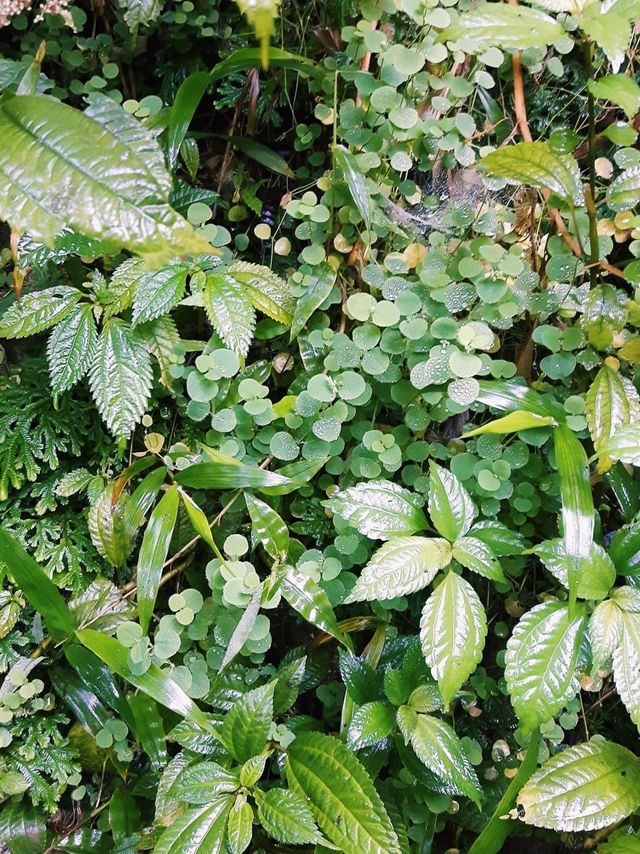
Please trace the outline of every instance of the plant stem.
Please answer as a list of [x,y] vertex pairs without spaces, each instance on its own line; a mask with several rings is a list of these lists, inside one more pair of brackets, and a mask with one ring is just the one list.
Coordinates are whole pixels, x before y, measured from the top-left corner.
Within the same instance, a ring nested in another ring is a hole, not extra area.
[[524,759],[515,775],[504,793],[488,823],[477,838],[469,851],[469,854],[497,854],[502,848],[513,826],[511,822],[502,818],[514,807],[518,793],[534,771],[537,765],[541,736],[540,729],[533,731]]
[[597,215],[595,207],[596,175],[595,161],[596,157],[595,105],[593,95],[589,87],[589,82],[593,80],[592,45],[589,41],[585,41],[583,50],[584,54],[585,76],[587,84],[588,132],[588,163],[589,185],[588,191],[585,195],[587,211],[589,222],[590,248],[590,261],[592,265],[589,271],[591,287],[597,285],[597,267],[599,260],[599,247],[597,227]]

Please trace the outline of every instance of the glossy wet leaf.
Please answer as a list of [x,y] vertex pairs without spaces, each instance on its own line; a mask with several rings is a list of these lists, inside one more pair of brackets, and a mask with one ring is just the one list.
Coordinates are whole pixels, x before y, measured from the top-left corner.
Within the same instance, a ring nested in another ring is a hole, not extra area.
[[505,581],[504,575],[500,563],[496,558],[489,546],[481,540],[471,536],[460,537],[453,545],[452,554],[454,559],[464,567],[482,576],[495,581]]
[[263,546],[268,555],[275,560],[282,560],[286,557],[289,546],[289,533],[286,525],[278,513],[265,502],[245,492],[245,500],[251,521],[253,535]]
[[225,490],[237,488],[255,488],[279,486],[285,486],[291,482],[288,478],[257,466],[244,463],[217,450],[209,449],[206,455],[213,461],[196,463],[176,473],[175,478],[179,484],[197,489],[212,489]]
[[286,774],[292,791],[307,800],[314,817],[325,836],[345,854],[400,854],[399,842],[388,815],[371,779],[359,761],[349,749],[335,738],[318,733],[302,733],[288,748],[286,762]]
[[640,424],[636,422],[621,427],[616,431],[614,435],[602,442],[598,450],[598,454],[600,458],[607,458],[636,466],[640,465]]
[[167,313],[178,304],[184,295],[189,266],[185,264],[177,263],[145,275],[136,282],[133,303],[133,311],[132,322],[133,326],[151,321]]
[[304,284],[306,288],[304,295],[297,300],[293,319],[291,325],[290,335],[291,341],[300,333],[314,312],[318,309],[331,293],[336,281],[336,272],[327,264],[317,266],[312,273],[305,277]]
[[226,274],[215,274],[207,276],[203,298],[206,312],[211,323],[226,345],[232,350],[240,355],[246,355],[252,339],[255,326],[255,312],[250,299],[246,293],[236,282],[232,277]]
[[469,530],[476,513],[472,500],[467,491],[457,477],[451,472],[430,461],[429,472],[429,499],[428,503],[429,515],[439,534],[452,542],[462,536]]
[[52,390],[57,394],[72,388],[86,373],[93,360],[97,337],[91,306],[86,304],[73,307],[68,315],[54,327],[48,339],[47,353]]
[[471,11],[461,14],[456,23],[444,32],[445,38],[458,41],[464,50],[469,53],[480,53],[492,47],[497,47],[507,50],[519,51],[549,45],[561,39],[565,33],[563,27],[549,15],[539,10],[520,6],[508,6],[495,3],[481,3]]
[[635,812],[640,805],[640,766],[635,756],[626,748],[608,741],[591,741],[569,747],[550,759],[531,778],[520,791],[517,801],[524,813],[520,820],[534,826],[574,832],[591,831],[614,824]]
[[588,88],[596,98],[609,101],[622,108],[630,121],[640,109],[640,88],[634,79],[624,74],[611,74],[588,82]]
[[501,523],[494,520],[482,520],[474,525],[469,531],[469,535],[485,543],[497,557],[521,554],[524,547],[524,538],[520,531],[512,529]]
[[[521,184],[547,190],[579,207],[585,203],[578,165],[571,154],[559,154],[546,142],[521,142],[497,150],[487,155],[481,162],[483,170],[494,176],[505,178],[509,183]],[[525,7],[502,6],[501,9],[505,12],[511,9],[523,11]]]
[[191,764],[178,773],[174,788],[175,797],[192,805],[204,805],[216,800],[222,794],[231,794],[241,786],[237,772],[228,770],[212,760],[207,760]]
[[234,799],[229,796],[222,796],[204,806],[196,807],[187,811],[173,822],[161,835],[154,849],[154,854],[204,854],[226,854],[227,848],[226,823]]
[[544,541],[530,551],[539,557],[547,569],[568,589],[569,579],[572,575],[576,578],[576,594],[578,598],[600,600],[606,596],[615,581],[616,569],[610,557],[602,547],[595,543],[591,543],[588,553],[583,556],[575,556],[568,554],[564,540],[560,539]]
[[8,848],[11,854],[40,854],[46,847],[46,822],[41,810],[16,802],[4,801],[0,816],[0,837]]
[[[596,376],[587,393],[586,400],[586,419],[595,449],[598,451],[604,443],[614,437],[620,427],[627,425],[640,415],[640,401],[635,387],[618,373],[607,366],[603,366]],[[600,466],[605,462],[601,459]]]
[[395,727],[395,714],[391,706],[380,701],[372,701],[357,708],[350,721],[347,736],[347,745],[355,751],[373,745],[387,737]]
[[137,588],[136,592],[139,620],[145,634],[148,630],[149,624],[152,616],[162,574],[162,570],[167,557],[171,540],[176,522],[179,502],[179,495],[177,486],[172,486],[165,493],[152,512],[145,530],[138,559],[136,574]]
[[287,789],[274,788],[264,792],[257,789],[253,791],[257,806],[257,814],[260,825],[272,838],[282,843],[292,845],[299,845],[313,843],[318,839],[319,835],[313,816],[305,798]]
[[489,434],[505,434],[522,430],[543,427],[552,425],[554,422],[553,416],[544,416],[524,410],[516,410],[503,417],[492,421],[464,433],[462,438],[467,438],[478,435]]
[[481,659],[487,632],[487,621],[484,609],[476,592],[468,582],[450,570],[446,577],[430,596],[423,609],[420,624],[420,636],[422,649],[425,659],[431,670],[432,676],[436,679],[446,708],[450,703],[454,695],[474,670]]
[[640,167],[634,166],[619,174],[610,185],[607,194],[607,204],[614,210],[626,210],[635,207],[640,201]]
[[536,606],[524,615],[516,626],[507,644],[505,660],[505,676],[511,699],[524,732],[531,732],[551,719],[562,710],[567,702],[575,696],[579,688],[579,668],[585,664],[585,652],[583,643],[587,620],[582,610],[577,610],[577,616],[571,618],[566,604],[552,600]]
[[235,261],[229,268],[229,274],[233,280],[241,285],[248,296],[253,306],[264,314],[276,321],[287,325],[291,324],[295,307],[295,302],[288,283],[282,278],[265,266],[243,261]]
[[640,574],[640,522],[636,521],[617,530],[609,543],[609,555],[615,565],[616,569],[619,574],[628,576]]
[[81,292],[75,288],[64,286],[58,286],[28,294],[13,303],[3,314],[0,318],[0,338],[23,338],[48,329],[63,320],[72,311],[73,307],[81,297]]
[[563,421],[566,414],[562,406],[550,395],[543,395],[525,385],[506,381],[495,381],[479,380],[480,391],[477,400],[490,408],[506,412],[525,411],[545,417],[550,416],[559,421]]
[[338,625],[333,609],[325,592],[311,576],[301,572],[296,572],[291,566],[287,568],[281,584],[282,596],[305,620],[343,643],[345,637]]
[[164,723],[156,701],[140,691],[129,698],[129,704],[135,723],[135,735],[136,739],[150,760],[152,767],[156,770],[162,769],[169,761],[167,750]]
[[239,762],[244,762],[262,751],[266,743],[273,716],[273,697],[275,686],[274,681],[254,689],[246,693],[235,702],[225,717],[220,732],[220,739],[232,756]]
[[423,512],[414,504],[410,493],[398,485],[389,481],[375,481],[363,482],[341,491],[323,504],[363,534],[371,539],[390,539],[395,536],[408,535],[427,527],[427,522]]

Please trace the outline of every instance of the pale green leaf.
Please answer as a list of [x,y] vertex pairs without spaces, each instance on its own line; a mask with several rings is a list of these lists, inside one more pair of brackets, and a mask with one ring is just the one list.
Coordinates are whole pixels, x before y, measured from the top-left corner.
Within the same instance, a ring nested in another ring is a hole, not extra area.
[[260,825],[269,835],[277,841],[288,845],[298,845],[314,843],[318,840],[319,834],[312,813],[303,797],[287,789],[274,788],[264,792],[258,789],[254,791]]
[[363,482],[341,491],[323,504],[369,539],[390,539],[395,536],[408,535],[427,527],[427,521],[423,513],[413,502],[413,496],[399,485],[385,480]]
[[479,808],[481,792],[479,781],[455,731],[443,721],[430,715],[419,714],[407,706],[401,706],[397,713],[398,723],[406,743],[410,743],[417,756],[424,765],[458,793],[468,796]]
[[162,834],[153,850],[155,854],[227,854],[227,841],[226,828],[227,820],[233,801],[232,796],[222,796],[204,806],[193,808],[176,818]]
[[[584,206],[584,200],[580,171],[575,158],[569,154],[557,154],[547,142],[522,142],[499,149],[488,154],[481,162],[482,168],[490,174],[504,178],[511,184],[522,184],[541,189],[548,189],[561,198],[577,206]],[[524,7],[501,6],[504,11]]]
[[610,185],[607,194],[607,202],[610,208],[616,211],[622,211],[634,208],[640,203],[640,166],[634,166],[622,172]]
[[386,600],[416,592],[429,584],[439,570],[447,566],[451,560],[451,546],[446,540],[439,538],[430,538],[415,536],[398,536],[391,539],[378,549],[363,570],[346,602]]
[[520,531],[514,530],[495,520],[489,519],[477,523],[469,530],[469,535],[484,542],[497,557],[522,554],[524,546],[524,538]]
[[207,276],[203,297],[205,309],[211,323],[226,345],[232,350],[240,355],[245,356],[248,352],[255,326],[255,311],[245,290],[229,274],[214,274]]
[[297,572],[291,567],[287,567],[281,586],[282,596],[305,620],[343,643],[345,639],[344,633],[339,628],[333,609],[325,592],[311,576],[301,572]]
[[137,258],[129,258],[116,268],[110,278],[108,284],[103,284],[99,279],[97,286],[93,284],[99,304],[103,307],[104,319],[120,314],[132,305],[136,286],[138,282],[143,276],[145,271],[144,262]]
[[398,839],[384,806],[367,772],[352,752],[338,740],[322,734],[309,732],[300,734],[289,747],[286,760],[286,772],[291,790],[306,799],[320,828],[329,840],[345,854],[401,854]]
[[577,579],[576,588],[577,598],[599,600],[606,596],[613,585],[616,575],[616,570],[612,560],[601,546],[592,542],[586,555],[576,556],[568,554],[565,542],[561,539],[545,540],[530,550],[537,555],[548,570],[568,589],[571,574]]
[[511,699],[524,732],[529,733],[550,720],[563,709],[566,703],[575,696],[579,688],[579,668],[584,665],[585,658],[583,640],[587,621],[583,611],[579,609],[576,617],[570,619],[568,605],[556,601],[549,601],[536,606],[521,618],[507,644],[505,660],[505,676]]
[[228,815],[227,830],[227,845],[229,850],[229,854],[242,854],[247,848],[251,841],[253,830],[253,809],[246,801],[238,803],[237,800]]
[[148,351],[139,336],[123,321],[111,319],[104,327],[96,345],[95,358],[89,373],[91,392],[102,418],[116,437],[128,438],[146,410],[151,388],[152,374]]
[[633,78],[623,74],[613,74],[602,77],[597,80],[588,81],[588,87],[594,97],[611,102],[623,109],[628,119],[632,119],[640,109],[640,87]]
[[220,732],[220,739],[232,756],[239,762],[244,762],[262,751],[266,743],[273,717],[273,698],[275,686],[275,682],[271,682],[243,694],[233,705],[230,710],[225,716]]
[[140,25],[148,25],[158,18],[162,10],[163,4],[163,0],[119,0],[119,5],[124,11],[124,19],[128,26],[132,30],[137,30]]
[[177,348],[181,340],[175,323],[170,316],[163,316],[147,323],[141,324],[136,327],[136,332],[147,348],[157,361],[160,369],[160,380],[168,388],[172,389],[172,379],[169,369],[177,360]]
[[605,12],[599,2],[593,2],[588,4],[580,16],[576,16],[576,20],[581,30],[602,50],[616,73],[624,60],[631,33],[630,22],[624,14],[620,14],[614,6]]
[[295,301],[288,283],[265,266],[242,261],[235,261],[229,268],[228,272],[230,276],[242,285],[254,307],[269,317],[288,326],[292,322],[295,306]]
[[620,644],[622,637],[623,614],[614,597],[598,604],[594,610],[589,621],[588,634],[591,646],[593,666],[594,671],[602,669],[611,669],[613,654]]
[[41,332],[54,326],[65,318],[82,295],[77,289],[65,286],[58,286],[24,295],[20,300],[16,300],[5,312],[0,319],[0,338],[22,338]]
[[541,48],[550,45],[564,37],[565,31],[559,23],[547,14],[527,7],[505,5],[494,2],[478,4],[472,11],[461,14],[458,19],[443,35],[448,40],[455,40],[461,49],[470,54],[481,53],[493,46],[507,50],[520,51],[529,48]]
[[640,423],[637,422],[622,426],[616,431],[614,435],[602,442],[598,450],[598,454],[600,458],[607,458],[636,466],[640,465]]
[[145,275],[136,282],[133,306],[132,326],[147,322],[166,314],[179,303],[184,294],[189,266],[181,263],[177,263]]
[[453,545],[452,555],[461,565],[482,576],[495,581],[504,581],[505,579],[502,567],[489,546],[481,540],[472,536],[460,537]]
[[624,747],[613,743],[599,740],[571,746],[552,757],[530,779],[520,791],[517,800],[521,820],[527,824],[550,829],[573,832],[590,831],[616,824],[637,810],[640,805],[640,765],[634,754]]
[[88,518],[88,528],[92,541],[98,552],[110,562],[114,567],[123,567],[130,552],[133,544],[133,533],[127,524],[124,503],[116,491],[116,481],[111,481],[105,487],[97,499],[90,507]]
[[640,729],[640,695],[638,691],[638,681],[640,677],[640,613],[623,610],[620,629],[621,633],[620,641],[612,653],[613,671],[616,689],[634,724]]
[[136,592],[139,620],[145,634],[148,630],[160,583],[163,567],[167,556],[177,517],[179,499],[178,488],[174,485],[167,490],[152,512],[145,530],[138,558],[136,574],[137,587]]
[[429,467],[430,472],[429,481],[429,497],[428,504],[429,514],[436,529],[443,537],[452,542],[467,533],[472,523],[476,513],[471,497],[460,481],[453,473],[431,461]]
[[543,416],[524,410],[516,410],[501,418],[493,420],[477,428],[465,432],[462,436],[462,439],[484,434],[505,434],[522,430],[542,427],[551,425],[555,422],[552,416]]
[[481,659],[487,632],[487,623],[485,611],[476,592],[468,582],[451,570],[446,577],[431,595],[423,608],[420,624],[420,637],[424,657],[438,683],[446,708],[454,695],[474,670]]
[[636,420],[640,415],[640,398],[633,384],[607,366],[603,366],[594,379],[586,395],[586,419],[594,446],[597,452],[603,443],[613,437],[620,427]]
[[336,282],[336,272],[326,263],[314,268],[313,272],[304,277],[303,284],[306,289],[304,293],[296,302],[294,315],[291,325],[290,335],[291,341],[300,333],[311,316],[322,304],[330,294]]
[[52,331],[47,342],[47,354],[51,384],[54,393],[60,393],[69,389],[84,376],[93,360],[97,337],[91,306],[86,303],[75,307]]
[[278,513],[262,500],[255,497],[248,493],[244,493],[245,500],[251,521],[253,535],[262,545],[269,556],[274,560],[282,560],[286,557],[289,547],[289,533],[286,525]]
[[381,741],[389,735],[395,726],[395,715],[393,710],[388,704],[378,701],[373,701],[359,706],[354,713],[349,724],[347,735],[347,743],[350,748],[356,751],[373,745]]

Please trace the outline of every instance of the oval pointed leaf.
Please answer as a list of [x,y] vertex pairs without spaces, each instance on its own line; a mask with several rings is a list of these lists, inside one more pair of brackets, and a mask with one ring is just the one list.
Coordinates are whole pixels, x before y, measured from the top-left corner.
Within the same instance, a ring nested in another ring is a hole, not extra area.
[[640,201],[640,166],[635,166],[621,173],[610,185],[607,194],[607,202],[610,208],[614,210],[627,210],[635,207]]
[[74,308],[52,331],[48,339],[47,353],[52,390],[57,394],[69,389],[85,375],[94,358],[94,352],[97,341],[97,335],[91,305],[83,304]]
[[161,835],[154,849],[154,854],[226,854],[227,846],[226,823],[234,799],[229,796],[221,796],[209,804],[189,810],[175,820]]
[[225,716],[220,732],[220,738],[227,749],[238,762],[244,762],[260,753],[266,744],[273,716],[273,700],[275,683],[271,682],[250,691],[240,697]]
[[458,21],[442,34],[446,39],[458,41],[461,49],[469,53],[480,53],[493,47],[517,51],[549,45],[563,38],[565,32],[562,26],[550,16],[538,10],[520,6],[507,6],[495,3],[480,3],[473,11],[460,15]]
[[409,492],[391,481],[375,481],[363,482],[340,492],[323,504],[363,534],[371,539],[389,539],[395,536],[408,535],[427,527],[427,521],[422,511],[416,507]]
[[598,600],[602,599],[607,595],[615,580],[616,570],[612,560],[602,547],[593,542],[587,555],[578,557],[567,554],[565,541],[560,539],[544,541],[530,551],[538,556],[547,569],[568,589],[569,579],[572,575],[577,579],[576,594],[579,598]]
[[254,795],[258,810],[258,817],[261,827],[273,838],[279,842],[289,845],[297,845],[308,844],[318,841],[319,833],[312,814],[304,798],[288,789],[275,788],[265,792],[254,788]]
[[179,303],[184,294],[189,267],[185,264],[174,264],[143,276],[136,282],[133,304],[133,310],[132,325],[144,323],[166,314]]
[[345,636],[339,627],[333,609],[325,592],[310,576],[304,573],[295,571],[292,567],[288,567],[281,584],[282,596],[305,620],[343,643],[345,642]]
[[254,307],[277,322],[289,325],[292,323],[295,301],[288,283],[267,267],[243,261],[236,261],[230,266],[229,271],[230,276],[242,285]]
[[218,334],[229,348],[240,355],[245,356],[248,352],[255,326],[255,312],[250,299],[244,289],[229,275],[216,274],[207,276],[203,297],[205,309],[211,323]]
[[245,499],[251,520],[253,534],[262,544],[268,555],[275,560],[282,560],[286,557],[289,547],[289,533],[286,525],[277,512],[263,501],[245,492]]
[[636,416],[640,407],[640,400],[634,386],[630,384],[625,384],[619,373],[605,365],[597,374],[587,393],[586,400],[586,419],[594,446],[598,450],[604,442],[613,436],[620,427],[630,422],[632,414]]
[[522,617],[508,642],[505,660],[505,676],[513,705],[520,720],[523,731],[530,732],[552,719],[577,692],[579,687],[579,667],[585,663],[583,640],[587,622],[583,612],[570,620],[568,606],[553,600],[536,606]]
[[237,773],[224,768],[214,761],[206,760],[189,766],[179,772],[174,785],[174,794],[176,798],[193,805],[202,805],[209,804],[221,794],[229,794],[235,792],[240,786],[240,781]]
[[50,328],[65,318],[82,295],[77,289],[64,286],[59,286],[24,295],[20,300],[16,300],[5,312],[0,319],[0,338],[23,338]]
[[[505,178],[508,183],[525,185],[542,189],[547,189],[564,200],[570,201],[575,205],[580,206],[584,205],[584,198],[579,167],[574,157],[569,154],[557,154],[547,142],[523,142],[496,150],[487,155],[481,162],[483,170],[494,176]],[[523,7],[502,6],[501,10],[518,9],[523,11]]]
[[137,582],[137,589],[136,593],[139,618],[144,634],[148,630],[158,591],[162,573],[162,569],[167,556],[176,521],[179,501],[178,487],[172,486],[165,493],[152,512],[145,530],[138,559],[136,578]]
[[592,741],[567,748],[550,759],[530,779],[520,791],[517,802],[521,810],[519,817],[527,824],[550,829],[574,832],[589,831],[615,824],[636,811],[640,805],[640,765],[635,755],[622,746],[606,741]]
[[399,842],[388,815],[371,779],[359,761],[347,747],[335,739],[319,733],[302,733],[288,748],[286,763],[286,772],[291,790],[306,799],[321,830],[345,854],[400,854]]
[[290,335],[291,341],[300,333],[311,316],[318,309],[331,293],[336,281],[336,273],[327,263],[314,268],[313,273],[305,276],[303,282],[306,289],[304,293],[296,302],[295,310],[291,326]]
[[505,579],[500,563],[496,558],[490,547],[481,540],[470,535],[459,539],[453,544],[452,555],[462,566],[484,577],[497,581],[504,581]]
[[438,532],[448,540],[452,542],[462,536],[469,530],[476,512],[471,497],[455,475],[432,461],[430,467],[428,508],[431,519]]
[[445,707],[449,705],[454,695],[474,670],[481,659],[487,632],[486,614],[477,594],[470,584],[451,570],[444,580],[431,595],[423,608],[420,625],[420,636],[423,654],[440,689]]
[[438,571],[448,565],[451,560],[451,547],[448,541],[440,538],[412,537],[399,536],[393,538],[380,547],[363,570],[346,602],[385,600],[415,592],[426,586],[435,576]]
[[376,744],[388,736],[395,727],[395,715],[393,709],[388,705],[379,701],[373,701],[363,705],[356,709],[350,722],[347,737],[347,745],[354,750],[358,750]]

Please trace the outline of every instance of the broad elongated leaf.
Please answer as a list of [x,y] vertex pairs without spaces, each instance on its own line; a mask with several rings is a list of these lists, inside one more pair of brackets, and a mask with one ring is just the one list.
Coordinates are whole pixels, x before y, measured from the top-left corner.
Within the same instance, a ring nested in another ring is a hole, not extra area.
[[253,809],[249,803],[240,801],[236,801],[229,812],[227,826],[227,843],[229,854],[243,854],[249,845],[252,837]]
[[598,450],[599,458],[608,458],[625,463],[637,466],[640,465],[640,424],[637,422],[620,427],[615,434],[602,442]]
[[168,762],[164,724],[156,702],[144,693],[140,692],[130,697],[129,703],[135,722],[135,738],[149,758],[154,769],[158,770],[163,768]]
[[143,632],[147,632],[153,611],[161,578],[163,566],[167,556],[176,521],[179,501],[178,488],[174,485],[167,490],[152,512],[144,534],[138,560],[136,577],[138,589],[136,593],[139,619]]
[[284,486],[290,483],[290,479],[276,473],[251,465],[243,463],[217,450],[209,449],[206,454],[214,461],[197,463],[176,473],[175,480],[182,485],[198,489],[217,489],[221,490],[239,488],[244,489],[279,486]]
[[530,48],[537,48],[552,44],[563,38],[565,32],[562,26],[550,16],[540,11],[521,6],[510,6],[489,2],[481,3],[471,11],[460,15],[457,21],[443,34],[446,39],[457,41],[461,49],[468,53],[480,53],[492,47],[497,47],[507,50],[520,51]]
[[290,178],[296,176],[283,157],[272,149],[256,140],[249,137],[237,136],[222,136],[223,139],[230,143],[233,147],[252,159],[274,172]]
[[220,737],[222,742],[234,758],[239,762],[244,762],[260,753],[265,746],[273,717],[273,698],[275,686],[275,682],[271,682],[246,693],[236,701],[225,717],[220,732]]
[[523,430],[548,426],[554,423],[553,416],[544,416],[524,410],[516,410],[503,417],[492,421],[479,427],[464,433],[462,438],[467,438],[478,435],[487,434],[505,434]]
[[1,171],[0,214],[19,232],[27,232],[35,239],[49,244],[64,227],[144,256],[150,264],[160,265],[178,254],[212,251],[206,239],[197,235],[190,224],[169,207],[167,200],[171,189],[171,180],[157,142],[145,128],[111,99],[101,95],[93,95],[91,105],[83,112],[43,95],[27,95],[5,99],[0,109],[0,128],[5,154]]
[[287,789],[274,788],[264,792],[258,789],[253,790],[258,810],[258,817],[261,827],[273,838],[282,843],[290,845],[299,845],[308,844],[318,841],[319,833],[312,814],[305,799],[299,795]]
[[191,809],[176,819],[161,835],[154,849],[154,854],[226,854],[227,848],[226,824],[233,801],[233,796],[223,795],[206,805]]
[[173,679],[154,664],[142,675],[132,674],[128,665],[128,651],[119,641],[100,632],[85,629],[76,631],[77,639],[113,670],[137,688],[171,710],[198,723],[210,732],[211,727],[206,717]]
[[596,98],[609,101],[622,108],[630,121],[640,109],[640,88],[634,79],[624,74],[613,74],[602,77],[597,80],[588,81],[588,88]]
[[56,286],[45,290],[27,294],[13,303],[0,319],[0,338],[23,338],[50,328],[64,319],[71,311],[73,307],[82,295],[77,289],[65,286]]
[[284,599],[306,620],[343,643],[345,639],[344,633],[340,630],[333,610],[325,592],[310,576],[296,571],[289,566],[282,580],[281,588]]
[[134,295],[132,325],[136,325],[150,321],[167,313],[180,302],[184,294],[189,266],[182,263],[177,263],[145,275],[136,282]]
[[469,530],[476,512],[471,497],[455,475],[432,461],[430,467],[428,508],[431,519],[438,532],[448,540],[452,542],[465,534]]
[[54,328],[49,337],[47,347],[47,353],[52,390],[57,394],[69,389],[84,376],[92,362],[97,341],[97,334],[91,306],[86,304],[73,307],[70,313]]
[[16,538],[0,527],[0,559],[7,567],[29,602],[36,611],[41,614],[52,637],[56,640],[72,635],[77,625],[73,615],[57,588],[39,565],[25,550]]
[[[547,189],[563,199],[579,206],[584,205],[584,198],[578,165],[572,155],[556,153],[547,142],[522,142],[490,152],[481,162],[482,168],[492,175],[505,178],[509,183],[526,185],[542,189]],[[512,9],[524,11],[524,7],[504,6],[498,8],[505,12]]]
[[246,492],[245,499],[251,520],[253,534],[262,544],[269,556],[275,560],[282,560],[286,557],[289,547],[289,533],[286,525],[278,513],[266,503]]
[[542,395],[525,385],[504,381],[493,381],[479,380],[480,391],[477,400],[489,407],[500,411],[511,412],[522,410],[545,417],[551,416],[559,422],[564,421],[566,416],[563,407],[550,395]]
[[354,202],[361,215],[367,229],[372,230],[376,206],[367,188],[364,175],[360,172],[355,157],[342,146],[337,146],[334,150],[334,155],[337,163],[341,170]]
[[505,676],[513,704],[524,732],[531,732],[554,717],[577,692],[579,685],[579,667],[584,664],[584,651],[583,640],[586,627],[586,619],[582,608],[572,620],[567,605],[556,601],[549,601],[536,606],[522,617],[508,642],[505,660]]
[[568,589],[570,576],[576,578],[576,594],[579,598],[600,600],[606,596],[615,581],[616,569],[611,559],[602,547],[595,543],[591,543],[588,553],[583,556],[574,556],[567,553],[565,540],[560,539],[546,540],[530,550],[539,557],[547,569]]
[[391,539],[381,546],[363,570],[346,602],[385,600],[415,592],[429,584],[439,570],[447,566],[451,560],[451,547],[448,541],[440,538],[430,538],[414,536],[398,536]]
[[312,274],[305,276],[304,281],[306,288],[304,295],[297,300],[291,326],[290,335],[291,341],[300,333],[311,316],[322,304],[330,294],[335,284],[336,278],[336,272],[327,264],[322,264],[315,268]]
[[622,625],[623,619],[621,610],[613,597],[600,603],[594,610],[589,622],[588,633],[591,646],[593,667],[596,671],[600,669],[611,669],[613,653],[618,647],[622,638]]
[[446,708],[454,695],[474,670],[481,659],[487,632],[486,614],[477,594],[468,582],[451,570],[442,582],[431,595],[423,608],[420,625],[420,636],[423,654],[439,687]]
[[226,345],[235,352],[243,356],[247,354],[252,339],[255,326],[255,310],[245,290],[228,274],[212,274],[207,277],[206,284],[203,295],[204,306],[211,323]]
[[389,539],[395,536],[408,535],[427,527],[427,521],[423,513],[413,502],[411,493],[394,483],[385,480],[363,482],[339,492],[324,504],[362,534],[372,539]]
[[146,408],[151,388],[152,374],[148,351],[142,341],[124,321],[112,319],[105,324],[95,349],[95,359],[89,373],[91,390],[101,416],[115,436],[125,438],[129,436],[144,413]]
[[381,741],[389,735],[395,726],[395,715],[393,709],[385,703],[378,701],[372,701],[357,708],[350,721],[347,736],[347,745],[354,750],[359,750],[377,743]]
[[210,84],[210,76],[208,72],[200,71],[191,74],[183,80],[178,89],[170,112],[167,136],[167,148],[169,163],[173,165],[179,152],[198,105]]
[[129,601],[123,598],[117,587],[110,580],[98,575],[83,592],[69,602],[69,608],[73,614],[78,628],[90,627],[110,634],[114,633],[121,622],[132,618],[134,611],[133,607]]
[[[210,73],[211,81],[222,79],[238,71],[260,66],[262,57],[261,50],[257,48],[243,48],[235,51],[223,60],[215,65]],[[311,76],[315,76],[321,73],[320,69],[311,59],[271,46],[268,49],[269,67],[281,67]]]
[[243,261],[235,261],[229,268],[229,275],[243,286],[245,291],[254,307],[269,317],[286,325],[291,325],[295,306],[295,302],[288,283],[267,267]]
[[408,706],[401,706],[397,713],[398,723],[406,743],[410,743],[419,759],[439,778],[458,792],[471,798],[479,808],[481,791],[479,782],[471,764],[465,753],[458,737],[453,729],[443,721],[430,715],[418,714]]
[[614,210],[625,210],[636,207],[640,201],[640,166],[634,166],[622,172],[610,185],[607,194],[607,204]]
[[46,849],[46,841],[47,831],[45,818],[41,811],[18,801],[18,802],[5,801],[0,812],[0,838],[11,854],[38,854]]
[[589,831],[615,824],[637,810],[640,805],[640,766],[635,756],[626,748],[611,742],[591,741],[567,748],[550,759],[530,779],[520,791],[517,802],[523,813],[518,815],[526,824],[557,830],[574,832]]
[[302,733],[289,747],[286,760],[286,772],[291,790],[308,800],[313,815],[325,836],[345,854],[401,854],[398,839],[384,806],[369,776],[359,761],[349,749],[334,738],[318,733]]

